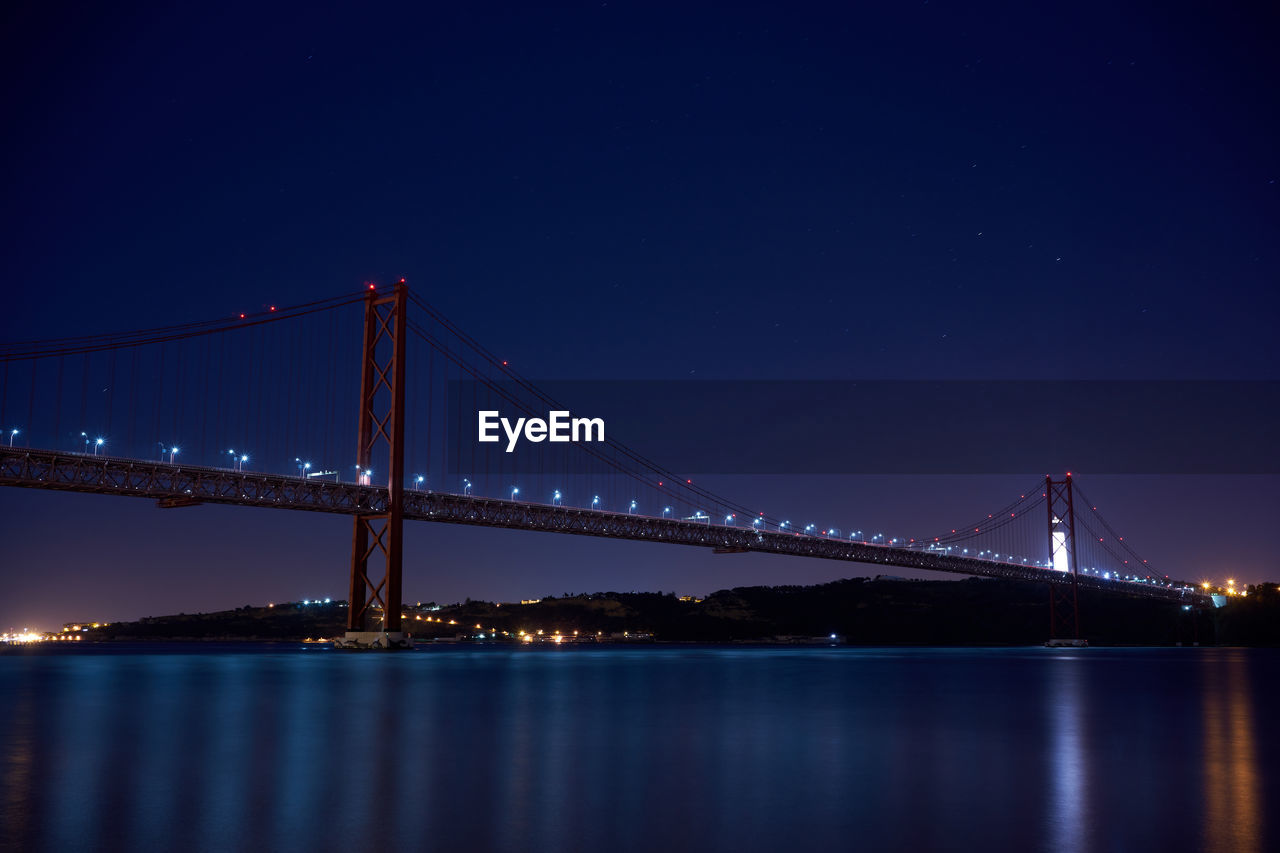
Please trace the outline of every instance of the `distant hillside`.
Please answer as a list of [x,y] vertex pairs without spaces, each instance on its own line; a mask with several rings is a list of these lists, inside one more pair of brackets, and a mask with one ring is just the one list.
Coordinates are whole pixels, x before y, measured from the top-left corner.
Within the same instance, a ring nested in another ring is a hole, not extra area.
[[[471,602],[446,610],[460,625],[479,625],[512,632],[535,630],[590,633],[651,632],[656,639],[714,642],[827,637],[833,633],[850,644],[1028,644],[1045,642],[1048,630],[1048,590],[1042,585],[999,580],[921,581],[857,578],[814,586],[748,587],[718,591],[699,603],[657,593],[604,593],[544,599],[533,605],[505,605]],[[1178,606],[1155,601],[1080,591],[1083,634],[1093,642],[1111,644],[1213,641],[1212,618],[1202,613],[1198,623]]]
[[[735,642],[760,641],[800,642],[832,635],[851,644],[1037,644],[1048,638],[1048,594],[1044,585],[1004,580],[919,581],[857,578],[814,586],[746,587],[719,591],[699,602],[661,593],[612,592],[561,596],[523,605],[472,601],[438,608],[433,605],[404,607],[406,630],[419,638],[518,640],[520,633],[588,637],[634,639],[638,633],[662,641]],[[1182,643],[1280,644],[1280,592],[1268,583],[1217,611],[1194,613],[1163,602],[1080,590],[1082,634],[1094,644],[1167,644]],[[87,639],[292,640],[333,637],[345,631],[346,603],[291,603],[202,614],[182,614],[115,623],[85,632]]]

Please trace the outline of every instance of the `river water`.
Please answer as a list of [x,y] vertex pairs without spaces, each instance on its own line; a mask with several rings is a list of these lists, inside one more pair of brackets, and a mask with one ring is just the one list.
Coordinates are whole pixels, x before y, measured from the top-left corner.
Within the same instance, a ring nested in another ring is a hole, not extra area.
[[137,851],[680,850],[1264,851],[1280,849],[1280,649],[900,649],[659,646],[533,649],[433,647],[400,654],[351,654],[314,646],[151,646],[0,652],[0,848],[27,851]]

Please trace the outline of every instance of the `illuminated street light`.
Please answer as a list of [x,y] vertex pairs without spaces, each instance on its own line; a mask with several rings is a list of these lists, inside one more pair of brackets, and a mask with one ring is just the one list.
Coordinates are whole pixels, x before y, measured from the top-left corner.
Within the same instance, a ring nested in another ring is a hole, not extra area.
[[669,515],[671,511],[671,507],[667,506],[669,507],[664,507],[663,512],[663,517],[665,518]]
[[470,480],[464,478],[463,482],[464,486],[464,496],[469,496],[472,488],[472,484]]
[[306,478],[306,472],[311,468],[311,463],[302,461],[299,457],[295,457],[295,463],[298,467],[299,471],[299,478]]
[[557,506],[561,504],[561,500],[562,496],[560,490],[555,490],[553,494],[553,505]]
[[597,510],[600,499],[598,495],[593,497],[591,506],[593,510]]
[[169,450],[169,463],[174,464],[176,454],[181,450],[176,446],[172,446]]
[[789,527],[791,523],[785,520],[779,525],[779,531],[782,531]]
[[808,534],[815,528],[815,524],[808,524],[804,529],[804,534]]
[[519,492],[519,488],[514,486],[513,486],[511,490],[511,500],[514,501]]
[[629,512],[628,514],[633,514],[637,507],[637,502],[633,499],[630,503]]
[[422,475],[416,475],[415,480],[415,484],[419,489],[426,478]]
[[11,430],[9,440],[9,446],[12,447],[13,443],[14,437],[19,434],[19,430],[15,428]]
[[105,439],[100,437],[95,440],[94,445],[94,456],[98,455],[99,448],[104,445]]
[[725,516],[725,525],[728,526],[732,525],[734,517],[733,513]]

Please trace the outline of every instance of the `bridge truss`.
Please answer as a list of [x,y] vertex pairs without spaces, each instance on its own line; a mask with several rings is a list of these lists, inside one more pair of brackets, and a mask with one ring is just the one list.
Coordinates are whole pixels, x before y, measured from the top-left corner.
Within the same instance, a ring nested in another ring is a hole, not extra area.
[[[406,520],[451,523],[701,547],[725,551],[766,553],[1047,583],[1059,588],[1079,587],[1199,606],[1212,603],[1194,584],[1172,581],[1167,585],[1118,580],[912,548],[886,546],[792,532],[766,531],[683,520],[439,492],[405,489],[403,515]],[[0,485],[148,498],[169,506],[209,503],[343,514],[359,517],[387,513],[391,496],[387,487],[260,473],[0,446]]]

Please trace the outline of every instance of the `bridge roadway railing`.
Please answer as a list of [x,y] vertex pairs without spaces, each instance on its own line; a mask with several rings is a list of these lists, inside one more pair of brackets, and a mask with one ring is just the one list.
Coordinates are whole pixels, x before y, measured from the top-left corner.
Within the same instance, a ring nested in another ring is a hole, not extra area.
[[[770,553],[989,577],[1069,584],[1071,575],[1038,567],[808,535],[711,524],[710,520],[692,521],[431,491],[405,490],[405,519],[540,531],[716,548],[727,551]],[[385,513],[388,500],[387,488],[321,479],[68,452],[0,447],[0,485],[149,498],[175,505],[187,503],[217,503],[353,515]],[[1078,575],[1078,584],[1086,588],[1204,606],[1211,602],[1195,585],[1176,581],[1156,584]]]

